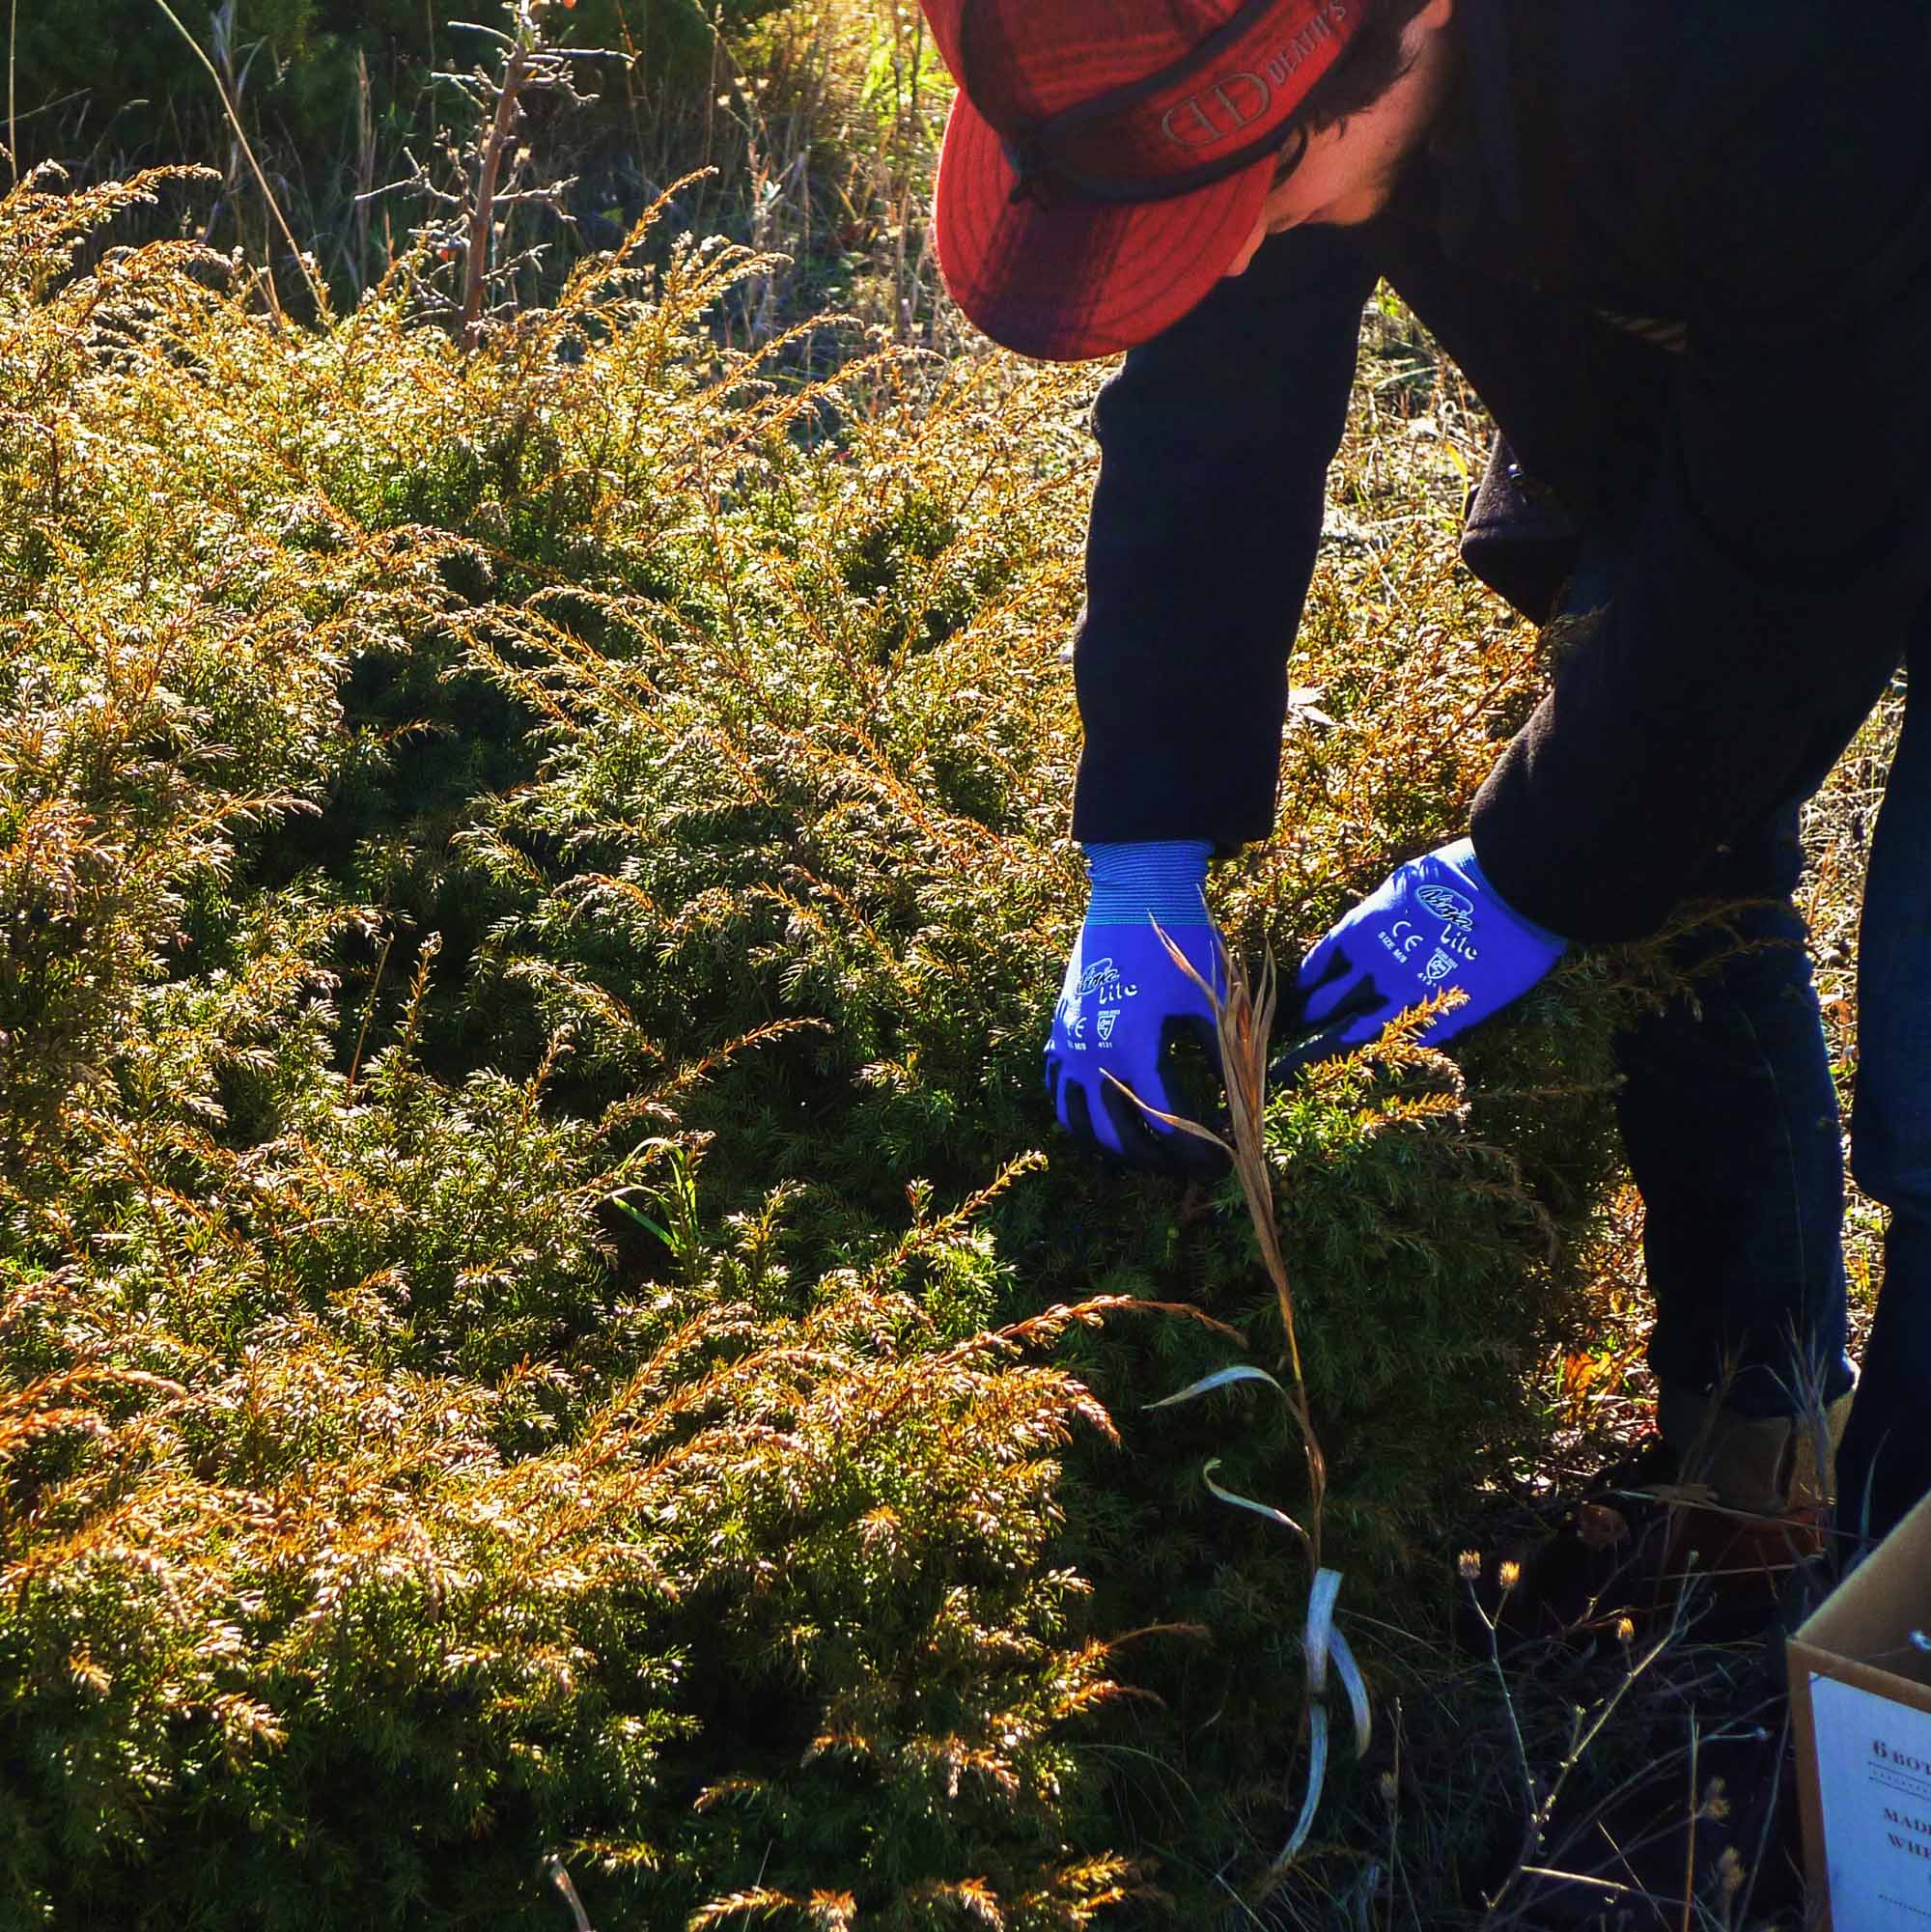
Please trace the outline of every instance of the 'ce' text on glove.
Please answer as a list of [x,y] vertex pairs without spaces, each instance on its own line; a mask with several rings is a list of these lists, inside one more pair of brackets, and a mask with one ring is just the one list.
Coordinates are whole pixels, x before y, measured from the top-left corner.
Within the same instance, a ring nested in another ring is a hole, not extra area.
[[1432,1045],[1441,1045],[1491,1017],[1539,982],[1560,960],[1568,943],[1512,910],[1487,882],[1467,838],[1406,863],[1337,923],[1310,952],[1296,981],[1302,999],[1299,1037],[1275,1066],[1279,1076],[1344,1053],[1376,1039],[1389,1022],[1437,994],[1454,990],[1466,995],[1462,1004],[1435,1019],[1420,1037]]

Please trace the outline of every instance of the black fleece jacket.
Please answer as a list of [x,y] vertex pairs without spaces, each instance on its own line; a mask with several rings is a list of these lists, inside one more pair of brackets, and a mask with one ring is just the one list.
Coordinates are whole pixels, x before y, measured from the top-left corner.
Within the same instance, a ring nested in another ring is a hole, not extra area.
[[1084,740],[1073,828],[1081,841],[1205,837],[1225,848],[1272,831],[1289,653],[1320,538],[1325,475],[1343,425],[1362,303],[1384,275],[1462,366],[1525,464],[1582,524],[1611,538],[1619,561],[1608,613],[1480,791],[1471,828],[1482,866],[1505,900],[1547,928],[1581,940],[1637,937],[1659,927],[1729,840],[1792,796],[1847,742],[1917,628],[1931,626],[1931,8],[1914,0],[1459,0],[1453,100],[1385,214],[1359,230],[1306,228],[1275,238],[1182,322],[1125,360],[1095,409],[1104,461],[1089,527],[1087,602],[1075,645]]

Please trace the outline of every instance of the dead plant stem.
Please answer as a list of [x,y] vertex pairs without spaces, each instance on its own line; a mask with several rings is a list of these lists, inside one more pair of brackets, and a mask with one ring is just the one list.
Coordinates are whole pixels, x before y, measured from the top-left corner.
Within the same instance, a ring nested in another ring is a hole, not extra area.
[[462,317],[462,340],[465,354],[475,351],[482,335],[482,311],[496,193],[504,152],[508,148],[519,110],[518,97],[529,67],[532,48],[520,34],[505,62],[490,131],[480,160],[475,203],[470,217],[464,272]]
[[378,995],[381,983],[395,937],[392,929],[385,937],[373,979],[369,996],[347,1080],[347,1088],[352,1092]]
[[[327,296],[302,250],[298,246],[271,190],[220,73],[205,50],[166,0],[155,0],[155,4],[187,42],[213,82],[229,123],[256,179],[269,214],[279,229],[308,287],[318,317],[328,314]],[[269,304],[278,321],[283,319],[271,264],[265,278]]]
[[1682,1908],[1680,1932],[1692,1932],[1692,1918],[1693,1903],[1696,1834],[1695,1826],[1700,1807],[1698,1793],[1699,1750],[1699,1732],[1693,1710],[1690,1719],[1690,1744],[1688,1767],[1690,1814],[1686,1834]]

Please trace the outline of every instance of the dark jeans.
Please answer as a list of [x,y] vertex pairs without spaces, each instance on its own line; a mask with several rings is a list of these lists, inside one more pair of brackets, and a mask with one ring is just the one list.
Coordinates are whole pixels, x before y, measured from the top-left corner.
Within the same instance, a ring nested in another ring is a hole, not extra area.
[[[1844,1202],[1842,1134],[1803,921],[1791,898],[1803,866],[1798,815],[1861,720],[1861,713],[1819,721],[1816,761],[1794,796],[1734,844],[1699,883],[1699,894],[1747,903],[1676,941],[1676,962],[1693,976],[1692,991],[1620,1040],[1620,1112],[1628,1160],[1645,1204],[1645,1252],[1656,1315],[1649,1358],[1657,1379],[1704,1391],[1721,1388],[1730,1406],[1756,1416],[1796,1414],[1815,1389],[1829,1402],[1850,1387],[1841,1230]],[[1851,1134],[1858,1183],[1891,1213],[1883,1290],[1837,1475],[1843,1523],[1881,1534],[1931,1488],[1931,612],[1915,646],[1919,675],[1909,686],[1906,726],[1874,836],[1860,943],[1860,1073]],[[1582,571],[1567,601],[1573,610],[1599,603],[1600,573]]]
[[1913,640],[1905,725],[1874,835],[1861,931],[1859,971],[1859,1067],[1851,1134],[1854,1175],[1866,1193],[1889,1210],[1884,1280],[1839,1469],[1840,1505],[1854,1526],[1867,1518],[1874,1533],[1889,1527],[1931,1489],[1931,620]]

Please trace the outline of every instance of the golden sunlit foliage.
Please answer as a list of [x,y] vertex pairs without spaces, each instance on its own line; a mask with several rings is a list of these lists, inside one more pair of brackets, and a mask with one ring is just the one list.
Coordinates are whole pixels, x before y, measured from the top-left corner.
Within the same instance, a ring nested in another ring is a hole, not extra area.
[[[684,239],[654,272],[604,255],[466,355],[419,318],[407,261],[351,312],[308,327],[265,313],[236,264],[185,242],[113,249],[112,222],[177,184],[157,176],[75,192],[30,181],[0,205],[0,1879],[6,1922],[180,1927],[559,1923],[545,1862],[561,1857],[598,1923],[1061,1927],[1214,1894],[1213,1867],[1273,1841],[1299,1708],[1295,1561],[1200,1497],[1193,1474],[1210,1444],[1241,1490],[1295,1500],[1285,1431],[1139,1411],[1190,1376],[1282,1348],[1274,1299],[1237,1202],[1104,1175],[1051,1135],[1037,1053],[1080,897],[1066,824],[1077,735],[1062,643],[1077,604],[1091,377],[849,347],[831,380],[822,320],[739,353],[712,324],[748,252]],[[1266,1128],[1310,1397],[1329,1459],[1328,1539],[1364,1605],[1436,1551],[1446,1500],[1533,1435],[1535,1369],[1581,1317],[1588,1231],[1609,1167],[1603,1083],[1613,996],[1598,965],[1571,969],[1460,1069],[1399,1041],[1276,1096]],[[1392,858],[1446,834],[1535,674],[1532,650],[1449,574],[1441,528],[1337,545],[1318,592],[1283,799],[1299,842],[1241,859],[1215,889],[1235,942],[1291,953]],[[1369,438],[1349,457],[1357,511],[1374,508]]]

